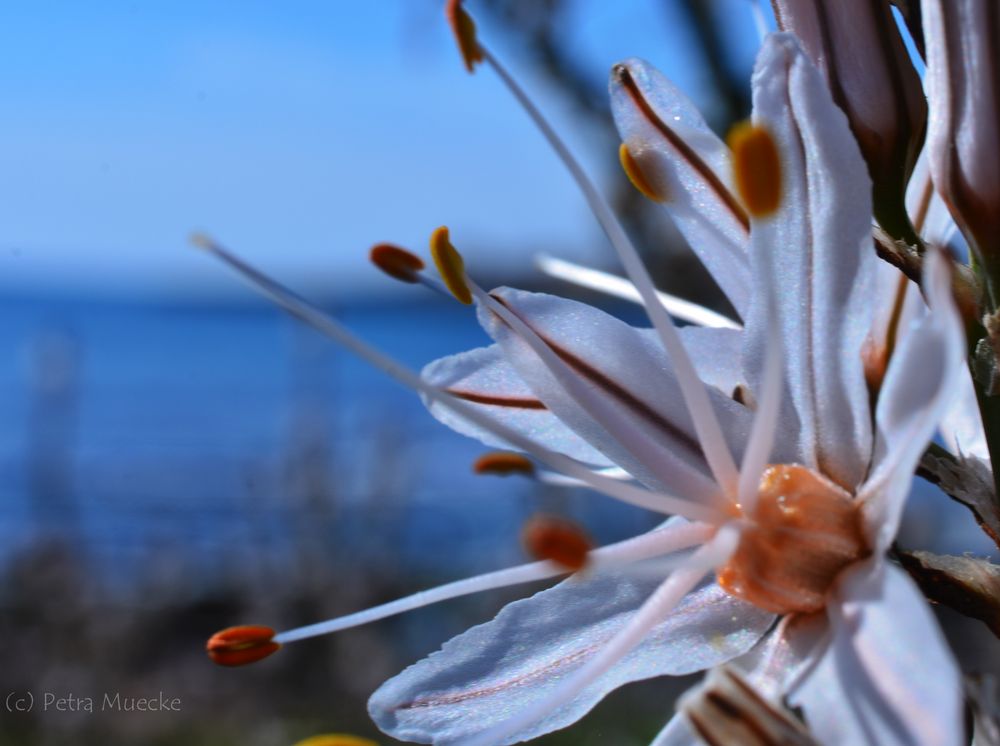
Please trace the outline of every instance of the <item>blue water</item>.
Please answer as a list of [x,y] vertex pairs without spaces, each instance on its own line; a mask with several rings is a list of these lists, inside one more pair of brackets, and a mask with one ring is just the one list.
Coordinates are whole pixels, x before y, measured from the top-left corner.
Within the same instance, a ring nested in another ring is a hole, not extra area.
[[[651,516],[590,494],[544,491],[526,482],[473,476],[468,467],[484,447],[449,431],[428,416],[416,396],[271,307],[0,299],[0,443],[0,558],[47,536],[77,542],[100,570],[126,577],[155,555],[172,554],[194,565],[206,580],[240,562],[279,564],[309,546],[321,557],[347,552],[392,566],[454,574],[489,569],[522,560],[517,531],[527,515],[541,508],[575,516],[607,541],[651,526]],[[421,305],[354,305],[331,309],[356,332],[416,369],[439,356],[488,343],[472,314],[450,302]]]

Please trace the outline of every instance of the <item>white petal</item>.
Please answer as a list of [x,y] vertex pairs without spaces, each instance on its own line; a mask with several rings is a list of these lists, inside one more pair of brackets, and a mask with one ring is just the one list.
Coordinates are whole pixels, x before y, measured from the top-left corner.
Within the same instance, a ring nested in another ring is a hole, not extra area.
[[[491,417],[550,449],[597,467],[608,467],[612,465],[608,459],[560,421],[535,395],[504,357],[498,344],[438,359],[424,368],[422,378],[430,384],[448,389],[482,410]],[[508,448],[509,444],[494,434],[470,422],[447,407],[423,397],[432,415],[447,426],[493,447]]]
[[610,85],[614,117],[623,141],[649,181],[666,196],[665,207],[690,245],[741,316],[745,316],[750,294],[750,272],[747,254],[748,232],[747,218],[732,189],[728,148],[709,128],[691,101],[661,74],[642,60],[630,59],[614,70],[625,69],[634,86],[623,85],[620,72],[613,72]]
[[[691,500],[710,500],[719,496],[719,490],[711,476],[667,355],[654,334],[640,331],[588,305],[547,295],[502,288],[491,293],[540,336],[563,365],[552,368],[490,311],[480,308],[480,322],[502,347],[506,359],[557,417],[615,462],[646,483]],[[727,396],[711,388],[707,391],[733,450],[739,453],[749,427],[749,412]]]
[[919,235],[927,242],[943,247],[951,245],[957,230],[955,222],[939,193],[934,187],[929,167],[929,148],[925,147],[921,152],[914,169],[906,194],[906,207],[914,227]]
[[703,742],[694,735],[683,715],[678,714],[673,716],[663,729],[656,736],[649,746],[699,746]]
[[[440,650],[384,684],[370,699],[369,711],[379,728],[397,738],[424,743],[455,743],[510,718],[517,711],[538,701],[597,652],[629,619],[661,581],[611,573],[571,580],[504,608],[494,621],[473,628],[450,641]],[[529,739],[577,721],[610,691],[626,683],[655,676],[685,674],[727,661],[750,648],[773,621],[774,617],[732,597],[713,584],[689,595],[665,622],[654,628],[645,640],[571,702],[518,736]]]
[[952,297],[949,266],[940,251],[930,251],[925,256],[923,286],[931,309],[905,330],[889,365],[876,409],[876,447],[872,473],[857,493],[863,501],[870,538],[877,551],[885,551],[895,536],[903,506],[917,462],[925,449],[955,392],[958,376],[964,366],[965,337],[960,319]]
[[850,489],[858,484],[866,471],[871,440],[870,415],[861,352],[871,321],[870,281],[876,260],[871,243],[871,181],[843,114],[835,105],[819,74],[789,34],[774,34],[765,41],[753,78],[754,122],[770,131],[778,147],[781,166],[782,199],[776,215],[753,219],[751,246],[755,293],[747,323],[747,374],[754,389],[761,377],[767,337],[767,294],[776,292],[787,359],[785,375],[800,422],[800,457],[807,466],[817,468]]
[[[741,362],[742,335],[739,331],[728,329],[712,329],[693,327],[685,327],[678,330],[685,347],[689,353],[698,376],[704,383],[717,389],[724,395],[731,398],[738,385],[745,384]],[[648,335],[656,333],[649,329]]]
[[853,746],[915,746],[908,741],[908,732],[902,728],[872,685],[865,672],[860,669],[847,645],[839,640],[837,645],[831,644],[799,690],[789,697],[791,704],[802,709],[810,731],[824,746],[839,746],[844,743]]
[[905,572],[878,558],[850,569],[841,577],[837,595],[842,600],[831,608],[835,639],[824,660],[793,699],[803,704],[810,727],[826,743],[847,743],[910,746],[956,746],[963,742],[962,689],[960,672],[925,600]]
[[951,404],[946,410],[940,425],[941,436],[945,444],[954,455],[966,457],[971,456],[989,462],[990,459],[980,412],[970,372],[965,368],[957,373],[955,384],[956,392]]
[[763,694],[773,698],[780,698],[791,688],[823,652],[828,642],[829,633],[827,619],[823,613],[807,615],[794,614],[783,617],[776,627],[763,638],[751,651],[732,662]]

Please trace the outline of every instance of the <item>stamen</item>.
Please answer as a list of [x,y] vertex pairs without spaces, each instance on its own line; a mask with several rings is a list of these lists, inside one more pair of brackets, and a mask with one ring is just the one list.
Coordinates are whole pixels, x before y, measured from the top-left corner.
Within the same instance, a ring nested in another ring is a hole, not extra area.
[[[619,276],[544,254],[535,256],[535,263],[541,271],[551,276],[573,284],[641,305],[643,304],[642,298],[634,284]],[[676,319],[707,328],[717,328],[742,329],[742,325],[723,315],[703,306],[667,293],[657,290],[657,297],[668,313]]]
[[480,456],[473,465],[473,471],[479,475],[489,474],[499,476],[508,476],[514,474],[533,475],[535,470],[533,462],[523,455],[518,453],[503,451],[495,451]]
[[471,305],[472,297],[465,279],[464,262],[461,256],[450,241],[448,227],[442,226],[433,232],[430,241],[430,250],[436,266],[444,282],[455,298],[465,305]]
[[274,641],[275,631],[269,627],[257,625],[230,627],[217,633],[208,640],[206,647],[208,655],[217,665],[230,667],[246,665],[264,659],[278,650],[282,646]]
[[864,377],[870,400],[876,402],[888,367],[889,355],[886,345],[877,341],[870,335],[865,341],[861,351]]
[[747,122],[734,126],[728,137],[728,144],[732,151],[734,178],[738,193],[750,214],[757,218],[765,218],[774,213],[780,205],[782,188],[781,166],[777,147],[770,133],[762,127]]
[[709,164],[666,122],[661,118],[638,82],[628,64],[620,63],[613,66],[612,75],[615,81],[622,86],[640,116],[662,137],[664,142],[690,167],[703,188],[707,189],[738,225],[740,230],[748,234],[750,226],[748,217],[736,197]]
[[476,38],[476,31],[474,22],[462,6],[462,0],[448,0],[445,9],[446,17],[453,32],[466,68],[469,73],[474,72],[475,65],[483,61],[483,56]]
[[236,271],[260,293],[294,316],[340,344],[364,361],[385,373],[404,386],[420,393],[448,408],[471,423],[477,425],[557,471],[585,482],[590,488],[626,503],[661,513],[681,515],[692,520],[719,521],[727,516],[714,509],[633,485],[593,471],[583,464],[563,454],[551,450],[496,420],[458,398],[426,382],[417,374],[356,337],[337,321],[290,290],[261,272],[204,235],[192,240]]
[[765,301],[768,307],[767,319],[766,354],[759,401],[741,466],[738,497],[739,506],[746,516],[753,515],[756,505],[761,476],[768,462],[774,442],[782,400],[783,366],[783,343],[780,324],[773,294],[769,294]]
[[738,472],[705,387],[699,378],[670,318],[657,299],[656,290],[643,263],[611,208],[551,126],[521,87],[490,51],[480,43],[480,50],[485,61],[493,68],[539,129],[568,169],[617,253],[629,278],[640,294],[646,311],[655,328],[674,367],[684,400],[692,419],[704,454],[715,479],[723,492],[729,495],[736,494]]
[[909,279],[900,272],[891,314],[885,338],[886,358],[886,368],[889,359],[895,349],[899,328],[907,298],[907,294],[909,287]]
[[563,567],[572,572],[577,572],[587,566],[589,554],[593,548],[592,542],[578,526],[567,520],[549,516],[538,515],[530,519],[522,530],[522,539],[529,554],[539,560],[547,560]]
[[[538,481],[544,484],[561,487],[587,487],[587,484],[578,479],[561,474],[556,472],[544,470],[540,470],[536,474]],[[602,476],[623,481],[634,481],[633,476],[620,467],[610,467],[597,470]]]
[[464,746],[492,746],[502,742],[543,718],[573,698],[630,652],[648,633],[651,629],[663,621],[666,617],[699,582],[712,567],[725,561],[736,547],[737,533],[727,526],[722,528],[714,539],[694,553],[685,566],[670,575],[612,638],[578,669],[565,677],[549,695],[505,721],[466,741]]
[[669,200],[669,195],[654,188],[644,174],[639,164],[623,142],[619,148],[619,157],[623,170],[634,187],[647,198],[655,202],[665,202]]
[[407,250],[392,244],[384,243],[373,247],[370,252],[370,259],[374,265],[387,275],[402,282],[421,284],[446,298],[453,299],[454,295],[440,280],[424,272],[425,264],[420,257]]
[[[446,600],[489,590],[546,579],[566,574],[566,568],[549,561],[541,561],[476,576],[449,583],[355,613],[277,634],[274,638],[276,642],[283,644],[336,632],[375,621]],[[620,566],[679,551],[701,544],[711,538],[714,528],[700,523],[673,523],[636,537],[593,550],[589,556],[592,569]]]
[[373,246],[370,252],[370,259],[375,266],[391,277],[400,281],[414,284],[419,282],[419,274],[426,266],[421,258],[405,249],[392,244],[383,243]]
[[912,225],[917,235],[923,237],[924,226],[927,218],[934,195],[934,187],[929,167],[923,172],[923,183],[920,188],[919,195],[916,201],[916,206],[913,212]]

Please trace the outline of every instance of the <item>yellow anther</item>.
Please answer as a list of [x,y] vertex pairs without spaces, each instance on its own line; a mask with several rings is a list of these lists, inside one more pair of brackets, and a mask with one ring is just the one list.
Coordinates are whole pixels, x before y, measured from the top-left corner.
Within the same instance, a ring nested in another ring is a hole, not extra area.
[[525,547],[530,555],[539,560],[548,560],[575,572],[582,569],[586,566],[593,544],[581,528],[567,520],[551,516],[538,515],[530,519],[525,525],[522,531],[522,536]]
[[735,184],[740,197],[750,214],[757,218],[767,217],[776,211],[780,205],[782,186],[781,166],[777,147],[770,133],[762,127],[746,122],[735,126],[729,134],[728,142],[732,152]]
[[468,305],[472,304],[472,295],[465,278],[464,263],[462,257],[450,241],[448,227],[442,226],[433,232],[430,241],[430,250],[439,273],[450,292],[462,303]]
[[648,181],[639,164],[623,142],[619,148],[619,157],[623,170],[635,188],[650,200],[657,202],[664,202],[668,201],[668,196],[663,189],[657,189]]
[[387,243],[374,245],[370,251],[370,259],[375,266],[394,279],[409,283],[418,283],[417,275],[425,266],[423,260],[419,257],[403,248]]
[[446,16],[455,37],[466,68],[470,73],[474,71],[475,65],[483,61],[483,55],[476,38],[476,32],[475,23],[462,6],[462,0],[448,0],[445,9]]
[[534,464],[526,457],[518,453],[503,451],[495,451],[483,455],[476,460],[473,465],[473,471],[477,474],[490,474],[500,476],[507,476],[513,474],[520,474],[531,475],[534,471]]
[[217,665],[230,667],[246,665],[266,658],[282,647],[272,639],[276,633],[272,628],[260,625],[247,625],[228,628],[212,636],[205,647],[209,656]]
[[323,734],[310,737],[297,742],[294,746],[379,746],[376,742],[368,739],[346,734]]

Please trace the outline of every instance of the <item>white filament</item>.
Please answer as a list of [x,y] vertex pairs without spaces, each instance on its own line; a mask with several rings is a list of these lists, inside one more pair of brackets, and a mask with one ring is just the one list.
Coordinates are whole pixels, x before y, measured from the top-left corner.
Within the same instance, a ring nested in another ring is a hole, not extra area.
[[765,351],[765,363],[761,391],[757,392],[758,404],[741,467],[738,496],[738,502],[745,515],[752,516],[757,502],[761,476],[768,462],[775,439],[782,400],[783,369],[783,342],[774,299],[769,293],[767,300],[768,305],[767,322],[767,347]]
[[454,295],[449,291],[442,281],[437,278],[422,271],[415,272],[415,277],[419,283],[450,300],[454,299]]
[[728,560],[738,543],[738,531],[728,524],[720,530],[714,539],[694,553],[685,565],[668,577],[615,635],[575,672],[566,676],[563,682],[544,698],[510,718],[465,741],[463,746],[494,746],[538,721],[574,698],[595,680],[607,671],[642,641],[652,628],[661,623],[669,614],[711,569]]
[[[274,641],[283,644],[336,632],[446,600],[484,591],[568,574],[566,568],[550,561],[540,561],[484,574],[452,582],[358,612],[281,633],[275,636]],[[594,550],[588,556],[589,567],[583,572],[598,571],[605,568],[637,562],[690,548],[708,540],[714,529],[703,524],[681,523],[662,527],[636,537]]]
[[633,282],[642,299],[644,307],[675,369],[679,385],[708,464],[718,485],[725,494],[733,496],[737,491],[738,473],[734,459],[725,440],[705,387],[697,375],[693,365],[668,314],[659,301],[655,289],[643,263],[610,207],[550,125],[517,82],[490,52],[480,43],[480,48],[484,59],[497,73],[534,122],[571,173],[591,209],[616,251],[629,279]]
[[[534,476],[540,483],[561,487],[582,487],[587,486],[582,481],[562,474],[546,470],[542,471],[536,470]],[[626,481],[632,481],[633,477],[626,471],[618,467],[612,467],[610,468],[601,469],[597,472],[606,477]]]
[[467,420],[507,441],[512,447],[525,451],[551,468],[580,480],[597,491],[626,503],[668,515],[677,513],[693,520],[719,521],[719,511],[646,489],[595,472],[570,457],[550,450],[484,414],[465,402],[437,387],[426,383],[417,374],[356,337],[334,319],[291,291],[209,239],[200,236],[195,243],[226,263],[252,284],[254,288],[291,314],[337,342],[372,366],[383,371],[403,385],[424,394]]
[[[642,297],[633,283],[624,278],[599,270],[547,255],[542,253],[536,257],[536,264],[542,272],[558,279],[628,301],[642,305]],[[663,306],[674,318],[706,328],[714,328],[743,329],[740,324],[725,316],[698,304],[658,290],[657,297]]]

